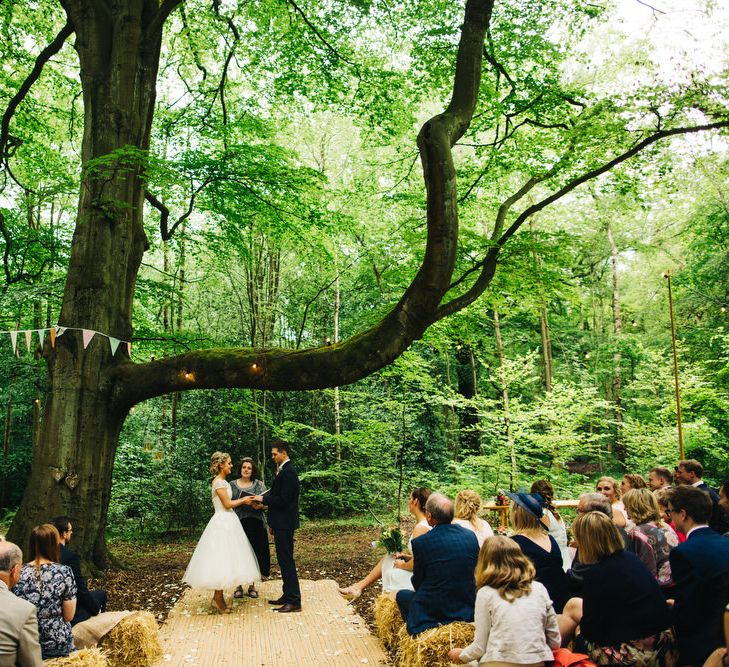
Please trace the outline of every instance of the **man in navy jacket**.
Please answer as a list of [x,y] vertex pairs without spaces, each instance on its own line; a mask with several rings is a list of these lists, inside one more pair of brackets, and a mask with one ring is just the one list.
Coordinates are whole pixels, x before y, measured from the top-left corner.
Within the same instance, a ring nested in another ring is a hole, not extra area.
[[92,590],[88,589],[86,580],[82,573],[79,556],[67,546],[73,534],[73,526],[68,516],[58,516],[51,521],[58,531],[60,539],[60,554],[59,562],[70,567],[74,577],[77,589],[77,603],[75,615],[71,622],[72,626],[104,611],[107,603],[107,592],[101,589]]
[[722,613],[729,599],[729,540],[708,527],[712,511],[712,502],[708,494],[699,488],[683,485],[676,488],[669,498],[669,512],[677,530],[687,535],[687,540],[671,551],[669,558],[673,578],[675,582],[673,614],[681,665],[702,665],[711,652],[723,644]]
[[723,534],[729,531],[729,517],[719,503],[719,496],[716,491],[703,482],[703,466],[698,460],[694,459],[680,460],[675,469],[675,476],[676,482],[680,485],[687,485],[692,486],[701,490],[708,494],[711,499],[712,505],[711,515],[708,521],[708,526],[718,533]]
[[301,611],[301,595],[294,555],[294,532],[299,526],[299,498],[300,484],[297,472],[289,457],[289,444],[279,439],[271,442],[271,454],[278,471],[269,491],[256,499],[268,507],[268,524],[273,533],[277,558],[281,572],[283,583],[283,595],[275,600],[269,600],[270,604],[281,605],[276,611],[282,613],[296,612]]
[[415,635],[434,627],[456,621],[473,622],[476,590],[474,572],[479,552],[479,545],[474,533],[460,526],[451,524],[453,517],[453,504],[444,494],[430,494],[425,506],[426,519],[433,529],[412,541],[413,569],[412,583],[415,591],[401,590],[397,593],[396,600],[410,635]]

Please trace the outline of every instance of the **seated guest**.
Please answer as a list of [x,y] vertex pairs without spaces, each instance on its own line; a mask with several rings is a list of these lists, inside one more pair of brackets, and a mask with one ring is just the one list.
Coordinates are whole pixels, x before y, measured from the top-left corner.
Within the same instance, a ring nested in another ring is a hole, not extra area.
[[[721,485],[719,493],[719,505],[724,512],[729,521],[729,480],[725,480]],[[724,533],[725,536],[729,536],[729,531]]]
[[688,539],[672,551],[669,557],[675,586],[673,593],[674,600],[673,617],[682,665],[701,665],[711,652],[722,645],[721,615],[729,599],[729,541],[708,527],[712,511],[711,499],[705,492],[690,486],[683,485],[676,488],[670,496],[670,513],[678,530],[686,533]]
[[624,474],[621,484],[621,496],[624,496],[629,491],[633,489],[643,489],[647,488],[646,481],[638,474],[629,474]]
[[715,531],[722,534],[729,531],[729,515],[726,514],[719,503],[719,496],[714,490],[704,483],[702,478],[703,472],[703,467],[701,463],[694,459],[679,461],[675,471],[676,484],[696,487],[709,495],[712,503],[712,512],[708,525]]
[[34,604],[37,610],[39,637],[43,659],[67,656],[74,648],[73,637],[70,622],[74,616],[76,607],[76,587],[73,574],[70,568],[59,563],[59,533],[52,524],[43,524],[32,529],[30,539],[30,561],[23,566],[19,580],[13,590],[16,595]]
[[22,566],[22,552],[18,546],[3,539],[0,543],[0,667],[42,667],[41,649],[39,642],[36,609],[34,605],[17,597],[9,590],[18,582]]
[[725,645],[717,649],[712,653],[702,667],[725,667],[729,662],[729,605],[727,605],[724,614],[724,639]]
[[538,494],[542,499],[541,503],[543,508],[544,513],[541,520],[547,529],[548,533],[553,537],[559,546],[563,562],[563,569],[566,571],[571,566],[572,556],[568,544],[566,526],[561,516],[553,504],[554,492],[552,485],[548,480],[538,480],[533,483],[530,490],[532,494]]
[[[646,536],[638,530],[629,535],[624,528],[617,528],[624,542],[624,546],[627,551],[637,556],[650,572],[657,571],[654,552]],[[578,517],[592,511],[601,512],[611,519],[613,518],[612,507],[609,500],[601,493],[593,492],[581,494],[578,501],[577,512]],[[581,597],[581,591],[583,571],[590,566],[581,562],[578,548],[573,559],[572,566],[567,572],[569,583],[569,597]]]
[[621,492],[616,480],[612,477],[608,476],[604,476],[599,478],[596,484],[596,491],[602,493],[610,501],[613,512],[613,520],[618,527],[624,528],[627,522],[627,514],[621,499]]
[[662,489],[672,488],[673,477],[670,471],[664,467],[654,467],[649,471],[648,480],[648,485],[651,491],[655,492]]
[[534,580],[536,572],[531,562],[513,541],[505,536],[490,537],[481,548],[476,569],[476,584],[478,588],[474,612],[475,634],[473,642],[464,649],[454,648],[447,654],[451,661],[465,663],[529,665],[535,667],[554,660],[552,650],[560,647],[560,638],[556,615],[548,593],[544,586]]
[[675,526],[668,511],[670,497],[673,491],[674,487],[665,487],[654,492],[659,508],[663,522],[667,524],[676,534],[678,538],[678,542],[681,543],[687,540],[685,534],[676,530]]
[[535,496],[524,493],[508,493],[511,500],[510,520],[514,533],[511,538],[518,544],[522,551],[534,564],[536,571],[536,580],[543,584],[549,593],[557,613],[561,612],[568,598],[568,579],[563,567],[562,555],[559,546],[553,537],[548,534],[542,521],[543,509],[539,499]]
[[410,635],[416,635],[428,629],[456,621],[474,621],[475,587],[474,572],[479,552],[478,543],[475,534],[451,523],[453,518],[453,502],[442,494],[431,494],[425,505],[427,521],[433,530],[411,541],[414,566],[412,580],[414,591],[400,590],[395,598]]
[[575,650],[588,654],[591,660],[600,665],[654,665],[671,663],[674,657],[670,610],[655,579],[635,556],[624,549],[624,542],[613,522],[601,512],[590,512],[577,518],[573,526],[582,561],[591,566],[584,573],[583,598],[571,598],[559,620],[563,646],[571,640],[578,624],[581,632],[575,644]]
[[677,533],[667,525],[663,523],[657,501],[653,493],[646,489],[632,489],[623,496],[623,501],[630,520],[627,529],[628,534],[638,531],[645,535],[653,549],[656,569],[652,572],[661,586],[672,586],[669,556],[671,550],[679,544]]
[[[400,554],[387,554],[372,568],[365,578],[347,587],[338,589],[340,594],[351,599],[356,599],[361,595],[362,591],[377,581],[382,580],[383,592],[396,592],[402,589],[414,590],[411,582],[413,567],[412,554],[398,553]],[[412,490],[409,499],[409,510],[416,520],[409,542],[411,553],[412,551],[412,540],[431,530],[425,515],[425,504],[431,493],[430,489],[422,487],[417,487]]]
[[77,589],[77,602],[75,615],[71,621],[72,626],[104,611],[106,607],[107,597],[106,590],[96,590],[90,591],[87,586],[86,580],[81,571],[80,560],[77,554],[68,547],[68,543],[73,533],[73,527],[69,517],[65,516],[55,517],[52,522],[59,534],[60,540],[60,555],[59,562],[71,568]]
[[458,493],[456,497],[453,524],[461,526],[475,533],[478,541],[479,547],[483,544],[486,538],[493,536],[493,531],[489,523],[478,516],[482,505],[482,500],[478,493],[470,489],[466,489]]

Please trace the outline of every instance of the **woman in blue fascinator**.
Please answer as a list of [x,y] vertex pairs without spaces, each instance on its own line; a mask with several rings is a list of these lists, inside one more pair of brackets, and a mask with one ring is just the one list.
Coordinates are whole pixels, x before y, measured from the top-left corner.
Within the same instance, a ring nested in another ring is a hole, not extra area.
[[514,532],[512,538],[534,565],[536,570],[536,579],[546,587],[557,613],[561,613],[568,598],[568,580],[564,570],[561,551],[558,544],[548,532],[541,520],[544,514],[542,497],[538,494],[516,493],[507,493],[511,501],[510,520]]

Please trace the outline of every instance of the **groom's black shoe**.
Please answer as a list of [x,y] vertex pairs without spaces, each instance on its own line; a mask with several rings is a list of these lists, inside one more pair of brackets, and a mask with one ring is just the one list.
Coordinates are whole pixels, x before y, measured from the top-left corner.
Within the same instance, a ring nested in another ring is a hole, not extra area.
[[279,598],[274,600],[270,599],[268,601],[269,604],[274,605],[282,605],[286,603],[286,599],[282,596]]
[[295,605],[290,603],[286,603],[281,607],[277,609],[274,609],[275,612],[282,613],[301,612],[303,608],[299,605]]

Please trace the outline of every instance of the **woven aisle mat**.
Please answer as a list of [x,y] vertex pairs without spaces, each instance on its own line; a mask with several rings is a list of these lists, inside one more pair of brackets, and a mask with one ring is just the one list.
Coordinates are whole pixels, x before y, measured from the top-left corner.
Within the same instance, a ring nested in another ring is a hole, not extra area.
[[379,642],[369,631],[365,623],[337,592],[337,584],[331,580],[301,580],[303,612],[278,615],[266,601],[281,595],[281,581],[262,582],[258,587],[260,598],[232,599],[233,590],[225,591],[226,602],[233,602],[233,611],[229,614],[212,613],[211,598],[213,592],[187,590],[174,607],[160,633],[164,657],[159,666],[242,667],[273,667],[338,665],[352,667],[363,665],[378,666],[390,664]]

